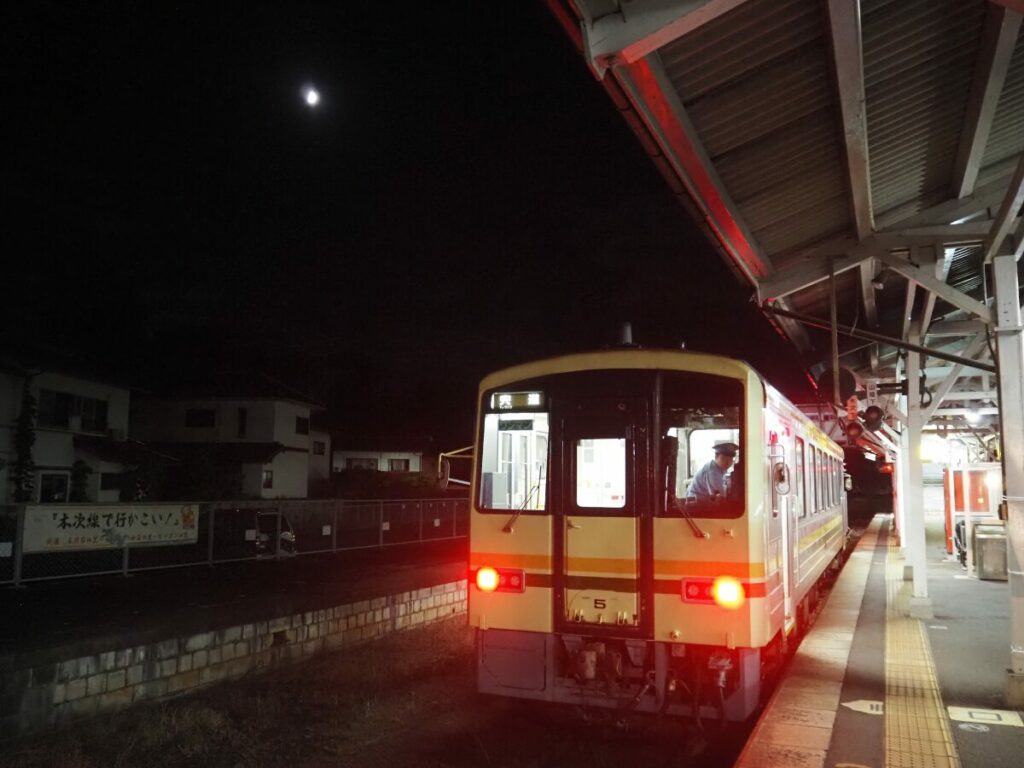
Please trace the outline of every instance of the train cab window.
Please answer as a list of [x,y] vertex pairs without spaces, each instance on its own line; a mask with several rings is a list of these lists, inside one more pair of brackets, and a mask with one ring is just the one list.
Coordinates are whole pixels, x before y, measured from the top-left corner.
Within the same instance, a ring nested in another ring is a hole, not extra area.
[[626,440],[621,438],[600,438],[598,439],[581,439],[576,442],[576,506],[580,508],[624,508],[626,501]]
[[485,413],[483,421],[483,432],[481,444],[481,464],[479,505],[482,510],[516,510],[540,512],[546,510],[546,494],[549,422],[548,413],[544,411],[507,410],[499,413]]
[[734,518],[742,515],[745,507],[743,458],[742,449],[736,456],[733,465],[715,478],[713,485],[721,481],[722,491],[707,495],[705,486],[693,487],[694,478],[704,467],[715,460],[715,444],[726,442],[743,446],[743,390],[741,382],[723,377],[697,374],[666,373],[663,377],[661,419],[661,470],[663,501],[658,512],[663,515],[720,518]]

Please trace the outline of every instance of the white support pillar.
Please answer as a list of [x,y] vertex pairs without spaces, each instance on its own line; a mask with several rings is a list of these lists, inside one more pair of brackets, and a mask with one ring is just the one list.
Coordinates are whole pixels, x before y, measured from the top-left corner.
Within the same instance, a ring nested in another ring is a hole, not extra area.
[[1021,388],[1024,375],[1024,334],[1019,303],[1017,265],[1013,255],[994,257],[993,268],[996,296],[995,314],[998,361],[998,381],[1005,495],[1006,501],[1007,558],[1010,601],[1010,665],[1006,688],[1006,704],[1016,707],[1024,707],[1024,395]]
[[[907,543],[906,555],[913,574],[913,591],[910,603],[910,616],[917,618],[932,618],[933,614],[928,592],[923,493],[923,471],[921,453],[921,439],[924,423],[920,386],[921,354],[910,351],[907,356],[907,379],[908,383],[906,440],[907,466],[905,511],[906,515],[904,536]],[[909,328],[909,340],[911,344],[921,345],[921,327],[919,321],[914,321]]]
[[899,446],[899,455],[896,464],[896,475],[894,479],[896,490],[896,526],[898,533],[901,553],[903,557],[907,558],[908,539],[906,535],[906,514],[908,494],[908,485],[907,481],[909,474],[908,466],[909,448],[909,434],[905,420],[901,426]]
[[[907,409],[907,396],[900,395],[897,400],[902,407],[902,411],[897,417],[900,423],[899,444],[899,452],[896,463],[896,475],[894,479],[896,494],[896,505],[894,511],[896,519],[896,526],[900,544],[901,554],[906,557],[907,538],[905,534],[908,466],[909,449],[906,413]],[[906,372],[902,359],[898,359],[896,366],[896,377],[898,381]]]

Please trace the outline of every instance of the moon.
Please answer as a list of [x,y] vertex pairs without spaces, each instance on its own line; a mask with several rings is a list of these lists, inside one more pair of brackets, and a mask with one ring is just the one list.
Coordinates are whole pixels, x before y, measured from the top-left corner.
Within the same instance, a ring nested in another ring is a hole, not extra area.
[[306,86],[303,90],[303,98],[308,107],[316,107],[320,101],[320,95],[317,89],[311,86]]

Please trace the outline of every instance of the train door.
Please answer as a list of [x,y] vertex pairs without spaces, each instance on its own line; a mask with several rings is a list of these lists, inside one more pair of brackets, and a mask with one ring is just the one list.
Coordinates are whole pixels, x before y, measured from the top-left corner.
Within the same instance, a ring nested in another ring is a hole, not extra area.
[[788,624],[793,614],[794,559],[793,555],[796,536],[795,520],[790,508],[789,497],[791,490],[791,468],[785,445],[780,442],[772,442],[769,447],[770,484],[771,502],[771,518],[769,522],[769,537],[772,568],[780,571],[782,590],[780,606],[778,598],[769,602],[773,613],[781,606],[783,617],[783,625]]
[[[800,571],[800,527],[807,513],[807,495],[805,487],[805,468],[806,464],[804,440],[800,437],[795,437],[794,442],[792,486],[791,520],[790,529],[792,536],[792,543],[789,548],[790,554],[790,562],[789,571],[792,588],[796,588]],[[786,621],[795,620],[795,608],[792,604],[792,598],[787,595],[788,599],[786,605]]]
[[643,543],[641,510],[645,509],[646,485],[641,479],[647,466],[649,426],[646,400],[639,398],[612,398],[596,400],[574,400],[552,404],[555,429],[553,452],[560,468],[559,481],[553,484],[554,502],[555,622],[560,631],[598,633],[605,627],[618,633],[639,631],[643,609],[641,591],[641,566]]

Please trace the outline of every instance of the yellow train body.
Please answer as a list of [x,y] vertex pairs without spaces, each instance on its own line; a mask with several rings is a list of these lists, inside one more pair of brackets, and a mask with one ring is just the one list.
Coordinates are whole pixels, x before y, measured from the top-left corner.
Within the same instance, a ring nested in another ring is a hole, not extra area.
[[[480,384],[475,470],[471,490],[469,622],[478,629],[478,683],[481,691],[501,695],[619,708],[743,719],[756,707],[763,661],[793,630],[816,584],[840,553],[845,536],[845,503],[842,488],[842,449],[743,362],[723,357],[679,351],[625,349],[566,356],[513,367],[488,376]],[[738,444],[740,461],[721,496],[690,496],[693,469],[712,458],[712,442],[719,437]],[[500,580],[492,590],[474,585],[482,568]],[[738,589],[738,606],[719,601],[719,587]]]

